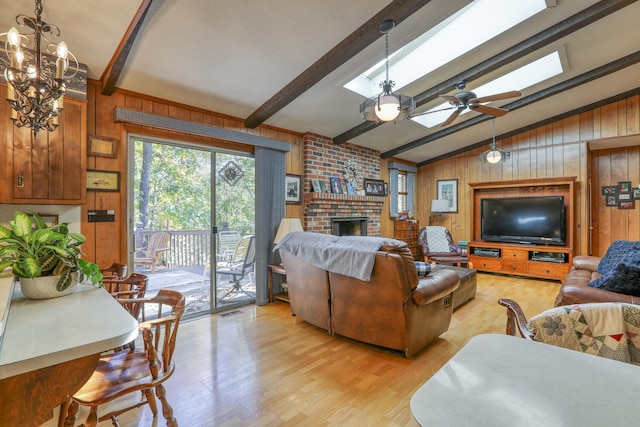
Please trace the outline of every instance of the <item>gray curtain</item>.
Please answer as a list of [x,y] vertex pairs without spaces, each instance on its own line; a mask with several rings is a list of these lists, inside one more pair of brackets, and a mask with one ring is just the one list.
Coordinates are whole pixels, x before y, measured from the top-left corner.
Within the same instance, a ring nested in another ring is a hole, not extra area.
[[285,152],[259,147],[255,147],[256,202],[255,206],[256,212],[256,261],[255,265],[256,289],[256,304],[263,305],[268,303],[268,279],[267,265],[276,263],[276,256],[273,252],[273,241],[281,219],[285,216]]

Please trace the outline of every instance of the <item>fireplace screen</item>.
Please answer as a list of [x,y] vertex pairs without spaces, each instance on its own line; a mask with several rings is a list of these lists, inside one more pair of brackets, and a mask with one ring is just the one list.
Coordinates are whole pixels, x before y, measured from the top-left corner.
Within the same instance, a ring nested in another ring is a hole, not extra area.
[[367,236],[367,217],[340,217],[338,218],[331,218],[332,228],[332,234],[339,236]]

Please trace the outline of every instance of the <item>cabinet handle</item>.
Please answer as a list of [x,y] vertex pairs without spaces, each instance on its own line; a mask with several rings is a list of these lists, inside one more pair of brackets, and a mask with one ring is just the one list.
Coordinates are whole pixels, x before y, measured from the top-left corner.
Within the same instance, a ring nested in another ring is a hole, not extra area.
[[512,253],[512,256],[515,257],[516,257],[516,253]]
[[18,175],[17,180],[17,188],[21,188],[20,189],[24,187],[24,180],[22,175]]
[[517,268],[516,264],[515,266],[514,264],[512,267],[513,270],[516,270]]

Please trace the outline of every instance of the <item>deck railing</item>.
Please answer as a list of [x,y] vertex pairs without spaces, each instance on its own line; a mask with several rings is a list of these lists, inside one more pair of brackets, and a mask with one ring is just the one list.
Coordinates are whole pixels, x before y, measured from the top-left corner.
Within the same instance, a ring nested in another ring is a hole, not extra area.
[[[211,239],[212,235],[210,230],[169,230],[168,233],[170,234],[169,249],[165,254],[165,261],[172,267],[194,266],[208,264],[211,254]],[[139,231],[136,236],[137,247],[145,247],[151,234],[157,231]]]

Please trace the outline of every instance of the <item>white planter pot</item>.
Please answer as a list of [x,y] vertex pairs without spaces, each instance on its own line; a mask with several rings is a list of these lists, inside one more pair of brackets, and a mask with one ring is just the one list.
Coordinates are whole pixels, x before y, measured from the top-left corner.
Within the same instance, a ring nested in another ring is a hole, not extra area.
[[37,277],[32,279],[28,278],[20,278],[21,291],[26,298],[33,299],[48,299],[60,297],[73,293],[77,287],[77,283],[75,275],[74,273],[72,282],[67,289],[59,292],[56,288],[56,284],[60,276],[47,276]]

